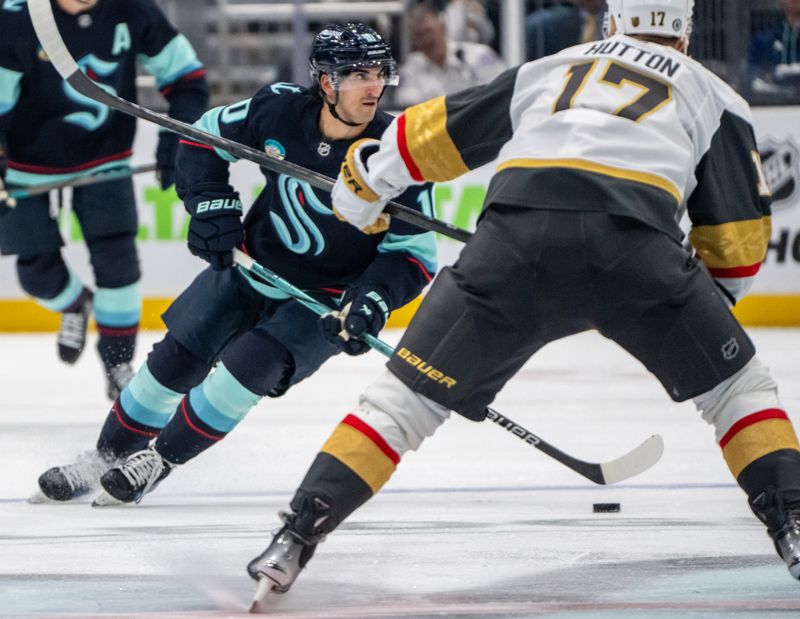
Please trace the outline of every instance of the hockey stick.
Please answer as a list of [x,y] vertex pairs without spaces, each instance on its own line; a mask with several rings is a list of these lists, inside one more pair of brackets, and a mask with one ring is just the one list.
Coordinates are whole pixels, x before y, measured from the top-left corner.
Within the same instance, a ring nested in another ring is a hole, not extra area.
[[[588,462],[576,458],[562,451],[538,436],[491,408],[487,408],[487,417],[494,422],[528,444],[533,446],[582,476],[599,485],[606,485],[616,483],[640,474],[657,463],[663,452],[663,439],[658,435],[653,435],[631,451],[611,461],[599,463]],[[320,315],[328,313],[332,310],[266,267],[262,266],[237,248],[234,252],[234,260],[240,267],[262,279],[293,298],[309,309]],[[366,333],[363,338],[371,347],[389,358],[395,351],[390,345],[376,337]]]
[[[306,182],[319,189],[330,191],[335,182],[328,177],[293,163],[275,158],[253,148],[222,137],[213,135],[188,124],[145,108],[106,91],[82,72],[67,48],[58,30],[49,0],[29,0],[28,5],[33,25],[40,43],[58,73],[78,92],[113,109],[157,124],[178,134],[196,141],[225,151],[241,159],[246,159],[279,174],[285,174]],[[446,222],[428,216],[395,202],[388,202],[383,210],[400,220],[426,230],[439,233],[464,243],[471,237],[471,233]]]
[[157,167],[155,163],[137,166],[126,169],[118,169],[82,176],[66,181],[35,185],[9,192],[9,197],[15,199],[27,198],[33,196],[47,193],[52,190],[90,185],[105,182],[127,178],[138,174],[151,172],[155,171]]

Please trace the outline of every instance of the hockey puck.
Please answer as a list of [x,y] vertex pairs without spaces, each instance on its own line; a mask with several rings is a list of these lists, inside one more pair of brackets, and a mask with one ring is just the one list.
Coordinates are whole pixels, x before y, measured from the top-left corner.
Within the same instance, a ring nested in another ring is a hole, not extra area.
[[593,503],[593,513],[613,513],[620,512],[621,508],[621,503]]

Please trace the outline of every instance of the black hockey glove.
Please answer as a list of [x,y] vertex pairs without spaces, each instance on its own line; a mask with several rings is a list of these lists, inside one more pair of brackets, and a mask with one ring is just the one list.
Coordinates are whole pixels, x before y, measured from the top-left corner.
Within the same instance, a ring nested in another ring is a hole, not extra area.
[[156,176],[163,191],[175,184],[175,163],[178,144],[180,138],[177,134],[167,131],[162,131],[159,135],[158,143],[155,155],[156,161]]
[[384,297],[385,293],[376,287],[364,286],[357,286],[346,293],[342,302],[343,307],[342,311],[326,314],[320,318],[319,324],[324,337],[349,355],[358,355],[366,353],[371,348],[368,344],[359,338],[366,334],[377,336],[385,324],[389,314],[389,309]]
[[209,262],[215,270],[223,270],[233,265],[232,250],[244,241],[244,230],[241,219],[242,206],[238,193],[228,187],[229,191],[204,191],[200,193],[190,193],[184,203],[191,216],[189,226],[187,244],[191,253]]

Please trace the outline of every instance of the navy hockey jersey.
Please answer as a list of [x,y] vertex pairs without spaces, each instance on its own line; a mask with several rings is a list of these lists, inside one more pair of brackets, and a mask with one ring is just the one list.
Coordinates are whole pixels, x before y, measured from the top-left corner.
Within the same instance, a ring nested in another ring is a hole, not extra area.
[[[390,306],[394,309],[413,299],[431,279],[436,269],[435,238],[432,232],[425,232],[395,219],[386,233],[368,236],[334,216],[329,192],[312,188],[308,183],[261,168],[268,184],[245,215],[246,251],[259,262],[300,287],[336,294],[349,284],[366,283],[378,286],[387,293]],[[332,178],[336,176],[349,146],[359,138],[379,138],[393,118],[380,110],[359,137],[350,140],[326,141],[317,127],[323,102],[304,88],[292,84],[277,83],[260,90],[253,98],[210,110],[195,125],[206,131],[282,157],[291,162]],[[182,139],[178,157],[177,191],[182,198],[195,187],[211,183],[228,184],[228,164],[237,160],[230,153]],[[397,199],[400,203],[432,215],[432,198],[430,184],[412,187]]]
[[[135,118],[115,111],[77,92],[60,77],[39,44],[24,0],[6,0],[0,10],[0,130],[0,138],[6,145],[8,160],[7,183],[25,185],[64,180],[76,176],[126,164],[131,155],[136,123]],[[69,50],[84,72],[106,89],[130,101],[137,101],[136,82],[137,64],[156,78],[158,88],[169,102],[169,115],[185,122],[195,121],[206,108],[208,96],[203,67],[187,39],[176,31],[152,0],[101,0],[90,10],[77,15],[68,15],[53,1],[53,9],[58,28]]]

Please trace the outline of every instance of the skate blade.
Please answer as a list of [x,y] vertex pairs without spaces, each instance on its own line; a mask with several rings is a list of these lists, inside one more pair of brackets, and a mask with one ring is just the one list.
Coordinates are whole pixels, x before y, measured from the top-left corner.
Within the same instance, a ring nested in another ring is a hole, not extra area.
[[57,501],[46,496],[41,490],[37,490],[26,500],[30,504],[50,504],[63,503],[63,501]]
[[115,498],[103,490],[92,502],[92,507],[104,507],[124,505],[125,503]]
[[257,589],[251,604],[248,610],[249,613],[254,614],[264,613],[268,612],[267,603],[270,597],[274,595],[273,591],[275,584],[272,580],[267,577],[262,575],[259,579]]

